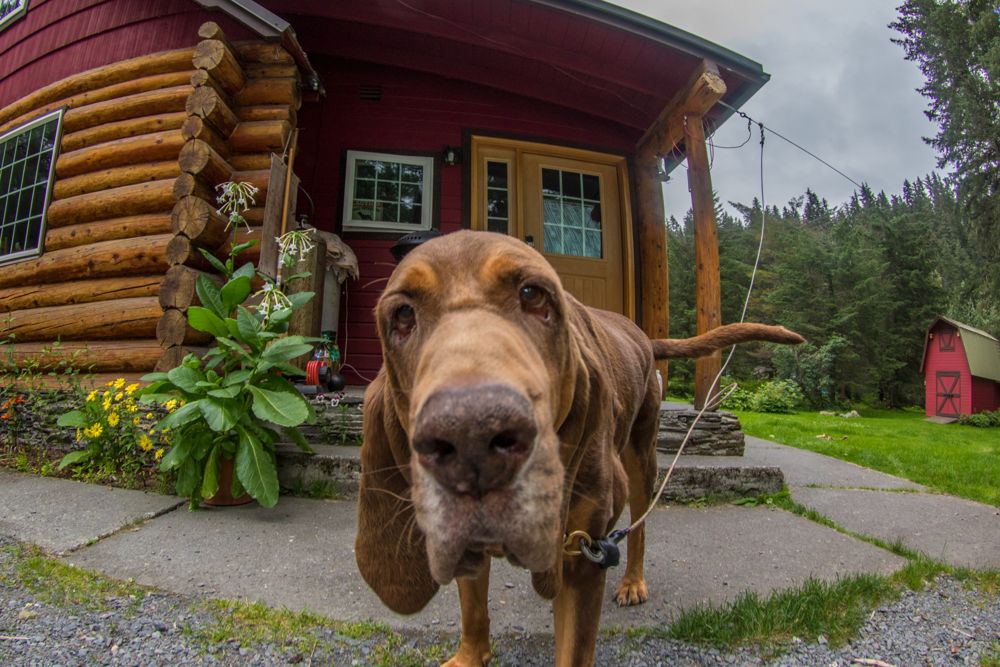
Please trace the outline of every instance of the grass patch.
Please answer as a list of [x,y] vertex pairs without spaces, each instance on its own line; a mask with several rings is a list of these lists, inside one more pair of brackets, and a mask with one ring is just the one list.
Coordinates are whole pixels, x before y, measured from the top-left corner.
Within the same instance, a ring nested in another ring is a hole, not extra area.
[[1000,667],[1000,642],[994,641],[990,649],[989,649],[980,657],[980,667]]
[[[943,425],[927,422],[922,411],[911,409],[903,410],[861,409],[862,418],[848,419],[809,412],[786,415],[738,412],[743,429],[747,434],[841,459],[914,481],[936,490],[1000,507],[1000,486],[995,481],[1000,478],[1000,440],[994,430],[954,424]],[[819,440],[816,435],[830,435],[833,440]]]
[[40,601],[60,607],[80,607],[90,610],[102,611],[107,609],[109,600],[116,598],[130,599],[136,607],[145,594],[145,589],[133,583],[116,581],[66,564],[49,556],[35,546],[15,545],[2,548],[14,561],[9,574],[0,574],[5,584],[23,587],[37,596]]
[[872,575],[859,575],[840,579],[832,583],[810,579],[803,586],[778,592],[764,599],[752,592],[745,592],[732,602],[722,606],[698,606],[684,613],[664,633],[666,637],[687,642],[726,647],[749,643],[765,647],[781,646],[796,637],[814,641],[824,635],[832,646],[839,646],[854,636],[865,620],[870,609],[896,593],[896,589],[886,578]]

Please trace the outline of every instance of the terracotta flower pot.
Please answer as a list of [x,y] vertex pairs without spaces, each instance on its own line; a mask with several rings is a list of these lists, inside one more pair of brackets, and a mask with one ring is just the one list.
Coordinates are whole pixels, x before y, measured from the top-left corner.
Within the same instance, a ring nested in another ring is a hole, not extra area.
[[235,506],[248,504],[253,502],[253,498],[245,491],[240,497],[233,497],[231,490],[233,477],[235,473],[233,459],[222,456],[219,461],[219,487],[217,493],[210,498],[203,500],[203,504],[210,506]]

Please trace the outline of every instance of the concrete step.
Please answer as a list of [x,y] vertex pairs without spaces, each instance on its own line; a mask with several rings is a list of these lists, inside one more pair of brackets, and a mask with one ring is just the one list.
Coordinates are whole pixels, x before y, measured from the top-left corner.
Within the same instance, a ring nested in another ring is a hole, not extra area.
[[[775,493],[783,487],[784,479],[781,469],[776,466],[760,465],[739,456],[681,456],[660,502],[690,502],[705,499],[729,499]],[[280,445],[278,451],[278,475],[283,488],[306,493],[319,493],[347,498],[356,497],[360,475],[360,448],[356,446],[314,445],[315,455],[309,455],[290,445]],[[658,453],[660,480],[674,457]]]

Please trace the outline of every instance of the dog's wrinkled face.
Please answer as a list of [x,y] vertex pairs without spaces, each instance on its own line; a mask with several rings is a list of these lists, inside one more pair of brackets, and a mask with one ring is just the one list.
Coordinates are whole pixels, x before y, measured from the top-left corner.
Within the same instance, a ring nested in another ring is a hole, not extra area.
[[385,369],[397,403],[394,407],[410,442],[412,493],[417,521],[425,536],[432,576],[442,585],[456,576],[472,574],[486,556],[502,551],[511,561],[537,573],[553,567],[559,550],[563,478],[556,427],[566,416],[573,389],[564,385],[575,358],[567,323],[568,304],[555,271],[536,251],[511,237],[482,232],[457,232],[418,246],[399,264],[375,310],[385,357]]

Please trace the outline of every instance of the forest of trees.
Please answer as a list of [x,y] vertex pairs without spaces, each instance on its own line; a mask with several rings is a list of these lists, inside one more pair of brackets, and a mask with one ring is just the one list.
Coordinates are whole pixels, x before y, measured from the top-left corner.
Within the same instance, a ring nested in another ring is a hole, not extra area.
[[[896,407],[923,403],[923,380],[919,370],[925,332],[936,316],[944,315],[1000,335],[1000,299],[982,278],[988,260],[978,245],[955,189],[936,174],[904,184],[902,194],[890,196],[863,188],[846,204],[835,209],[810,189],[781,208],[769,206],[764,213],[765,240],[758,274],[746,319],[783,324],[807,336],[808,344],[792,348],[758,345],[743,346],[732,359],[727,375],[745,381],[771,377],[796,380],[814,407],[829,407],[857,401]],[[717,206],[721,269],[723,322],[739,321],[760,238],[762,214],[758,200],[749,205],[731,204],[740,214],[734,217]],[[668,224],[671,336],[694,335],[694,249],[691,213],[681,222],[672,217]],[[671,365],[671,392],[690,392],[693,362],[678,362]]]

